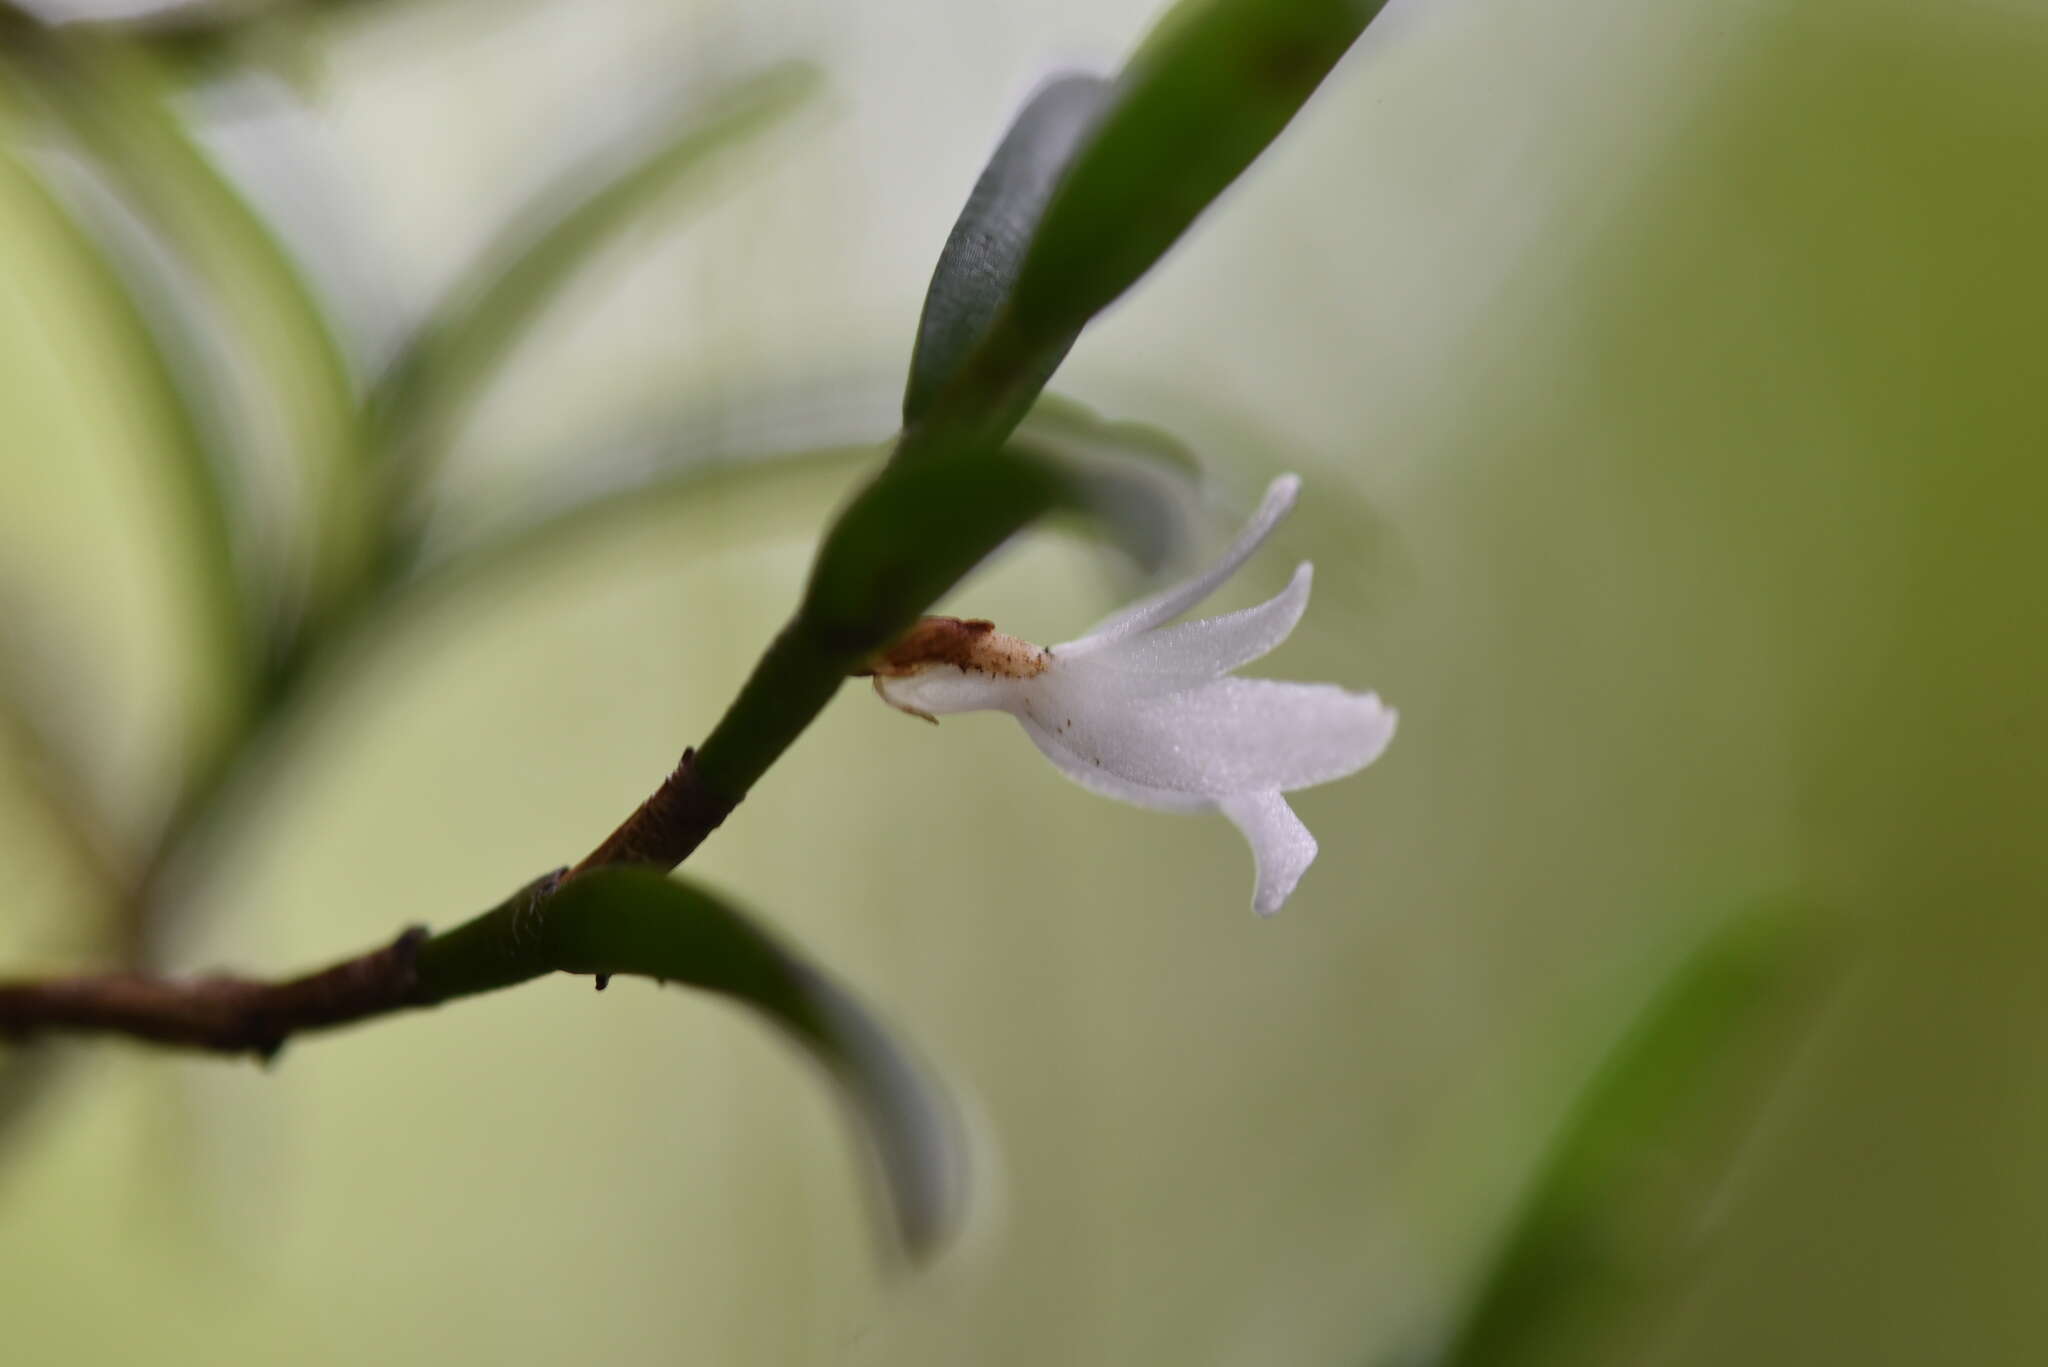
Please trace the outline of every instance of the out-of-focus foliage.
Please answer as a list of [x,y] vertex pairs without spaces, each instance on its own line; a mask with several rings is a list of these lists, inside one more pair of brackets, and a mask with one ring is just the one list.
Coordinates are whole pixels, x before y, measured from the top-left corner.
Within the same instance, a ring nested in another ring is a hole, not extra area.
[[872,1150],[903,1249],[925,1257],[950,1233],[963,1192],[952,1117],[921,1066],[846,991],[717,895],[654,869],[623,867],[589,871],[554,890],[550,876],[501,906],[422,946],[418,971],[429,993],[442,1002],[511,986],[554,971],[594,975],[601,989],[616,975],[635,975],[724,995],[756,1011],[804,1049],[840,1089]]
[[[773,1043],[720,1005],[621,981],[604,995],[545,985],[298,1048],[273,1074],[101,1049],[8,1098],[0,1222],[8,1361],[1382,1362],[1414,1348],[1476,1303],[1549,1173],[1623,1207],[1640,1177],[1703,1235],[1652,1300],[1577,1319],[1587,1278],[1537,1299],[1551,1361],[2034,1362],[2048,1341],[2037,1285],[2048,1200],[2040,1159],[2044,854],[2044,353],[2048,26],[2024,4],[1397,3],[1242,184],[1070,354],[1060,384],[1102,412],[1159,422],[1198,455],[1227,503],[1278,464],[1309,476],[1293,549],[1318,561],[1317,601],[1275,671],[1375,687],[1403,709],[1403,736],[1367,780],[1304,796],[1324,854],[1280,922],[1239,915],[1242,857],[1222,828],[1117,808],[1066,788],[1006,727],[915,725],[848,692],[694,861],[915,1034],[969,1093],[1000,1193],[957,1255],[911,1286],[878,1286],[830,1107]],[[1057,64],[1109,71],[1154,17],[1151,1],[999,7],[601,2],[493,8],[387,3],[303,9],[228,43],[180,36],[174,76],[119,51],[95,68],[139,129],[96,143],[10,66],[0,191],[0,616],[36,725],[0,766],[1,953],[10,967],[90,961],[119,933],[90,851],[148,849],[196,741],[238,715],[229,628],[196,527],[235,523],[249,623],[267,631],[321,596],[352,535],[322,522],[348,447],[332,420],[360,339],[321,342],[302,322],[367,277],[416,315],[449,293],[585,120],[615,121],[629,89],[712,89],[791,54],[823,73],[812,124],[740,149],[716,193],[637,220],[496,368],[423,501],[410,608],[306,685],[275,772],[249,780],[242,821],[194,847],[157,954],[175,966],[298,966],[459,906],[596,837],[727,702],[801,591],[812,545],[890,427],[918,302],[955,211],[1017,104]],[[1726,1164],[1658,1166],[1659,1144],[1569,1145],[1583,1087],[1673,966],[1737,908],[1819,906],[1854,971],[1763,1102],[1670,1077],[1675,1148],[1712,1141]],[[1064,639],[1114,597],[1093,556],[1034,538],[952,600],[1032,638]],[[208,512],[190,435],[225,417],[249,466],[301,469],[261,507]],[[182,390],[212,346],[292,401],[264,419],[238,388],[211,414]],[[198,345],[165,335],[148,302],[199,288],[218,305]],[[37,796],[34,748],[78,759],[80,784]],[[147,204],[186,275],[107,206]],[[788,429],[813,457],[761,460],[757,431]],[[285,50],[297,95],[257,74]]]
[[1737,916],[1685,956],[1598,1069],[1567,1116],[1488,1266],[1428,1360],[1449,1367],[1476,1364],[1638,1359],[1659,1343],[1660,1318],[1687,1293],[1711,1243],[1714,1207],[1753,1134],[1755,1115],[1785,1082],[1836,967],[1814,917],[1779,908]]
[[507,241],[495,244],[386,369],[368,403],[397,470],[389,476],[402,487],[414,487],[430,471],[449,421],[493,375],[505,355],[573,275],[609,237],[626,230],[656,196],[701,167],[710,156],[787,113],[816,86],[816,73],[793,65],[756,76],[708,110],[693,102],[678,115],[647,133],[647,148],[627,147],[614,155],[623,164],[604,175],[581,163],[511,220]]

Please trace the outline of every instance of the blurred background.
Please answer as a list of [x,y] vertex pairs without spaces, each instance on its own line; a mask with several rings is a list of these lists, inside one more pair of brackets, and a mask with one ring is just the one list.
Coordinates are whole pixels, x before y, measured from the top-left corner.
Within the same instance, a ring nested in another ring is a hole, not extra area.
[[[1161,427],[1200,462],[1207,533],[1222,536],[1277,469],[1306,476],[1303,510],[1229,592],[1238,607],[1317,561],[1310,616],[1262,672],[1377,689],[1403,713],[1399,740],[1365,775],[1297,797],[1323,855],[1279,919],[1251,917],[1247,853],[1222,820],[1139,812],[1072,789],[1000,718],[920,726],[849,688],[691,865],[845,978],[938,1064],[970,1115],[984,1181],[963,1237],[930,1269],[890,1273],[832,1103],[783,1043],[725,1004],[624,980],[601,998],[568,978],[293,1045],[273,1069],[99,1042],[8,1055],[0,1069],[0,1357],[11,1363],[796,1363],[2035,1362],[2048,1350],[2048,1013],[2043,1000],[2048,645],[2048,9],[2022,0],[1398,1],[1254,169],[1075,350],[1053,387],[1109,416]],[[0,16],[0,645],[10,724],[0,731],[0,972],[59,971],[135,958],[172,970],[290,971],[477,910],[598,840],[713,721],[799,593],[816,535],[889,437],[926,279],[967,190],[1018,103],[1059,65],[1113,69],[1157,15],[1156,0],[963,6],[944,0],[373,0],[199,8],[141,20],[44,0]],[[962,586],[948,605],[1039,641],[1076,636],[1140,580],[1079,536],[1046,533]],[[334,590],[329,560],[348,551],[348,451],[372,439],[424,450],[392,606]],[[251,619],[332,627],[317,668],[284,649],[265,692],[237,683]],[[557,271],[517,246],[619,185]]]

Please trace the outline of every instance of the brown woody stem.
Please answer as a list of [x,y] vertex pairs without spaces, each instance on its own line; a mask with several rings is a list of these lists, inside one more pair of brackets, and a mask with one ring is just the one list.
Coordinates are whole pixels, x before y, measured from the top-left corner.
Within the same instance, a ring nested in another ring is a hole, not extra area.
[[36,981],[0,982],[0,1035],[17,1038],[56,1031],[121,1034],[154,1043],[227,1053],[251,1053],[268,1059],[294,1033],[332,1027],[432,1002],[421,999],[415,964],[428,932],[416,926],[386,946],[313,973],[275,983],[220,975],[179,981],[123,972]]
[[737,801],[709,791],[696,774],[694,749],[686,749],[675,769],[652,794],[594,850],[570,871],[570,877],[601,867],[621,865],[649,865],[671,870],[683,862],[737,806]]
[[[457,935],[464,957],[526,959],[522,946],[515,944],[520,914],[538,906],[569,878],[603,867],[646,864],[668,870],[683,861],[738,804],[708,791],[696,775],[693,751],[689,751],[650,797],[573,870],[545,875],[504,904],[511,917],[484,917],[437,938],[417,926],[386,946],[301,976],[276,982],[223,975],[180,979],[116,972],[37,980],[0,981],[0,1038],[16,1040],[58,1032],[116,1034],[167,1046],[271,1058],[295,1034],[345,1025],[405,1010],[427,1007],[474,989],[421,974],[422,951],[431,943],[437,947]],[[510,937],[504,946],[489,943],[495,937]]]

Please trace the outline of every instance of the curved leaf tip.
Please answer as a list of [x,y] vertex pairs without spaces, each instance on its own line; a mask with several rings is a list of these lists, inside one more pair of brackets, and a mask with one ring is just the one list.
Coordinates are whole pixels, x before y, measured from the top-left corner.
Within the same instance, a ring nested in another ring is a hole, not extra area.
[[1075,150],[1107,104],[1112,86],[1100,76],[1075,72],[1059,75],[1040,86],[1020,111],[975,184],[937,262],[920,319],[903,406],[904,424],[913,425],[928,411],[937,395],[953,380],[1006,305],[1040,217]]
[[556,951],[556,967],[573,973],[646,975],[726,995],[758,1012],[796,1042],[832,1078],[878,1170],[900,1244],[913,1259],[934,1254],[958,1224],[965,1190],[965,1165],[957,1120],[948,1099],[913,1052],[849,991],[717,896],[647,867],[598,869],[569,881],[545,905],[538,931]]

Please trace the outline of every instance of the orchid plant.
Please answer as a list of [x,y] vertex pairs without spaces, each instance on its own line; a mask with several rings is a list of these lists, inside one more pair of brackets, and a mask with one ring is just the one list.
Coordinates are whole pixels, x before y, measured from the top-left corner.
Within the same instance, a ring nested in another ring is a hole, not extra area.
[[[0,1148],[80,1052],[45,1051],[44,1036],[89,1033],[267,1062],[303,1034],[418,1014],[542,978],[629,975],[730,998],[807,1054],[842,1100],[902,1251],[929,1257],[960,1227],[969,1153],[945,1088],[855,992],[720,888],[675,875],[853,676],[911,716],[1000,711],[1073,783],[1148,810],[1221,813],[1250,842],[1255,913],[1271,916],[1294,894],[1319,848],[1285,795],[1360,772],[1391,744],[1398,717],[1374,692],[1237,675],[1289,639],[1310,603],[1311,564],[1256,607],[1187,620],[1260,550],[1300,497],[1298,478],[1277,478],[1226,553],[1205,570],[1123,608],[1074,641],[1040,647],[979,620],[923,615],[988,558],[1050,513],[1077,513],[1154,566],[1183,531],[1188,461],[1043,394],[1071,345],[1163,256],[1283,128],[1381,9],[1381,0],[1179,0],[1117,74],[1068,72],[1032,94],[985,166],[938,258],[912,350],[900,426],[858,492],[825,527],[805,592],[727,708],[674,767],[673,718],[660,718],[660,787],[572,867],[536,850],[509,898],[436,932],[416,925],[332,965],[280,977],[159,972],[180,915],[208,900],[211,876],[292,770],[293,741],[367,674],[355,664],[418,605],[695,494],[775,464],[871,460],[879,423],[801,453],[728,442],[750,412],[663,412],[655,460],[641,438],[609,457],[587,421],[501,524],[443,470],[466,418],[584,263],[710,163],[770,133],[820,86],[822,73],[788,62],[724,84],[694,52],[679,103],[615,89],[589,104],[620,124],[497,228],[441,300],[402,300],[368,333],[329,309],[307,266],[329,256],[375,266],[375,243],[349,241],[347,212],[295,243],[257,207],[290,199],[326,158],[254,157],[262,124],[297,125],[322,99],[256,69],[320,28],[322,5],[183,0],[93,18],[74,3],[0,4],[0,242],[20,263],[0,327],[39,359],[24,375],[66,398],[25,405],[9,460],[64,460],[72,425],[58,404],[105,405],[123,434],[160,419],[146,466],[182,560],[163,600],[191,631],[147,682],[186,709],[180,745],[141,744],[138,791],[116,791],[41,678],[12,582],[0,582],[0,836],[13,904],[33,905],[51,867],[75,876],[97,963],[0,964]],[[1454,1318],[1411,1358],[1462,1367],[1554,1348],[1546,1332],[1593,1322],[1629,1297],[1657,1301],[1662,1264],[1690,1266],[1744,1136],[1703,1116],[1681,1079],[1707,1077],[1698,1096],[1775,1095],[1777,1069],[1811,1051],[1760,1047],[1818,998],[1805,909],[1766,907],[1701,944],[1592,1075]],[[499,1035],[477,1031],[469,1061],[529,1112],[536,1091]],[[83,1258],[74,1229],[28,1211],[16,1244],[60,1271]],[[221,144],[293,174],[254,196],[215,162]],[[586,1099],[650,1124],[636,1091],[590,1086]],[[560,1166],[576,1182],[591,1168],[589,1135],[570,1126]],[[7,838],[20,829],[53,848],[19,870]],[[666,616],[634,624],[634,635],[709,635]],[[477,825],[422,823],[423,854]],[[522,744],[495,746],[524,778],[545,766]],[[250,1329],[245,1299],[225,1298],[235,1341]],[[471,1175],[474,1153],[443,1146],[444,1170]],[[372,1221],[380,1257],[406,1228]],[[722,434],[702,445],[673,435],[696,424]],[[1146,928],[1146,907],[1098,907]],[[38,954],[39,922],[7,943]],[[150,724],[106,728],[125,747]],[[174,1301],[197,1283],[179,1266]]]
[[[776,67],[688,105],[676,122],[592,166],[577,163],[500,232],[448,296],[394,343],[382,371],[359,377],[290,250],[194,141],[164,93],[196,52],[239,61],[242,6],[175,6],[176,22],[49,24],[24,11],[0,23],[0,77],[53,146],[92,167],[110,196],[66,197],[25,164],[21,184],[119,308],[105,311],[180,434],[166,458],[192,513],[193,601],[211,686],[194,690],[192,757],[136,868],[117,867],[85,785],[55,779],[38,789],[58,829],[71,832],[121,934],[106,971],[0,979],[0,1037],[113,1033],[172,1047],[272,1058],[295,1036],[445,1004],[556,973],[640,976],[724,994],[749,1006],[817,1059],[851,1102],[907,1250],[934,1249],[958,1218],[959,1143],[926,1070],[847,991],[719,892],[669,874],[726,820],[850,677],[870,672],[887,702],[925,717],[983,708],[1008,711],[1063,773],[1094,791],[1153,809],[1221,811],[1252,843],[1259,913],[1284,904],[1317,851],[1283,794],[1357,772],[1389,743],[1396,716],[1370,693],[1233,676],[1286,639],[1308,605],[1310,567],[1258,608],[1175,624],[1248,561],[1297,498],[1298,480],[1280,479],[1219,564],[1118,613],[1082,639],[1043,649],[978,622],[922,615],[987,557],[1047,514],[1078,513],[1136,547],[1167,521],[1156,487],[1103,467],[1129,430],[1068,415],[1061,440],[1031,440],[1044,388],[1089,322],[1133,286],[1280,132],[1380,10],[1379,0],[1180,0],[1116,75],[1070,72],[1039,87],[994,151],[940,253],[913,346],[901,426],[887,460],[825,530],[805,594],[726,710],[645,802],[578,863],[536,876],[491,909],[435,934],[420,926],[332,966],[281,979],[148,973],[175,889],[203,884],[202,854],[279,766],[270,750],[365,636],[436,585],[541,549],[561,533],[690,490],[714,462],[650,473],[636,460],[612,472],[578,444],[572,494],[498,536],[447,537],[441,465],[460,421],[578,265],[668,184],[783,117],[818,83],[803,66]],[[177,364],[163,340],[212,335],[218,322],[249,382],[306,429],[276,443],[265,419],[228,441],[209,419],[239,410],[205,366]],[[244,521],[271,503],[231,484],[246,453],[301,460],[290,536]],[[62,776],[62,755],[0,676],[0,734]],[[196,289],[212,307],[179,314]]]
[[1349,776],[1376,760],[1393,737],[1398,715],[1373,693],[1353,693],[1333,685],[1236,678],[1232,671],[1269,653],[1289,637],[1308,606],[1313,565],[1303,562],[1280,594],[1257,606],[1221,616],[1171,624],[1214,594],[1259,548],[1296,502],[1301,482],[1290,474],[1274,480],[1254,515],[1225,554],[1205,571],[1121,610],[1075,641],[1043,648],[997,631],[989,621],[928,616],[874,663],[874,688],[889,705],[932,722],[942,714],[998,709],[1015,717],[1036,746],[1067,778],[1098,793],[1151,809],[1182,812],[1217,809],[1238,827],[1250,844],[1257,870],[1252,909],[1263,916],[1279,911],[1317,854],[1316,840],[1285,800],[1283,793]]

